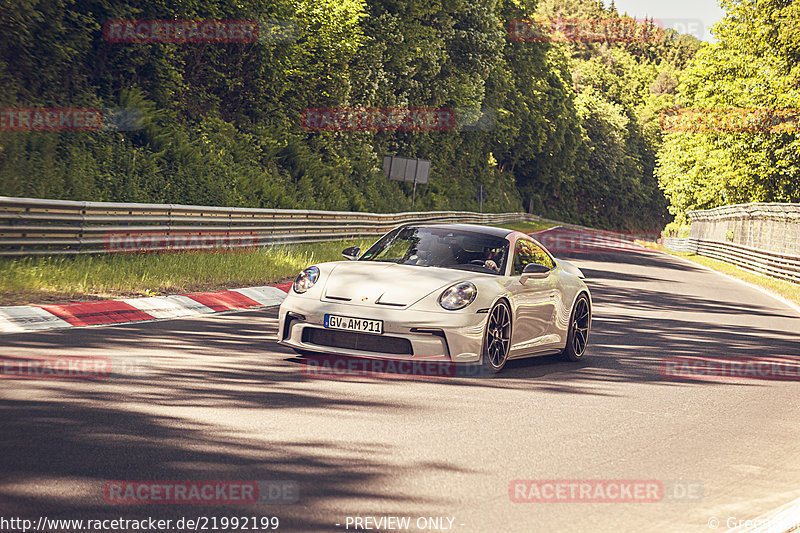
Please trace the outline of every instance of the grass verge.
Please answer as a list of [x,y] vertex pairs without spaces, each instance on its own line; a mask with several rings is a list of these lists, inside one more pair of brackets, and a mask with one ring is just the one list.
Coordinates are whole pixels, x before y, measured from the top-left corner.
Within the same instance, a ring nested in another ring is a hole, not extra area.
[[0,305],[18,305],[68,302],[129,297],[162,295],[272,284],[292,280],[298,272],[310,264],[341,259],[341,251],[348,246],[369,246],[375,239],[355,239],[351,240],[269,247],[256,250],[142,254],[118,254],[0,258]]
[[665,252],[671,255],[681,257],[750,283],[761,287],[786,299],[791,301],[800,306],[800,284],[797,284],[761,275],[742,269],[735,265],[687,252],[675,252],[655,243],[642,241],[636,241],[649,248]]
[[[310,264],[341,259],[341,250],[350,246],[359,246],[364,250],[376,240],[377,236],[372,239],[360,239],[269,247],[258,250],[141,254],[101,254],[93,255],[22,257],[18,258],[0,257],[0,302],[2,306],[69,302],[175,294],[251,286],[268,285],[292,280],[298,272]],[[530,233],[551,227],[554,223],[533,221],[506,224],[495,226]]]

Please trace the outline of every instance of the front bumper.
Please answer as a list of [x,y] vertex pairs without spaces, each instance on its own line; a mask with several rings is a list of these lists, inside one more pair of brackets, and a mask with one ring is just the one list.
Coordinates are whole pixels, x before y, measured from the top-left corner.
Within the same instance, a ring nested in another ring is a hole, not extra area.
[[[378,305],[363,305],[325,302],[312,298],[297,297],[290,294],[280,307],[278,336],[280,344],[297,349],[320,353],[362,357],[441,361],[470,363],[479,362],[486,322],[488,314],[471,310],[434,312],[430,311],[416,311],[409,308],[401,309],[383,308]],[[409,353],[388,353],[380,351],[380,339],[370,339],[369,350],[314,344],[313,339],[325,336],[304,334],[304,329],[313,328],[327,332],[340,331],[323,328],[324,314],[370,319],[383,320],[384,332],[380,337],[388,339],[393,345],[405,343],[394,339],[405,339],[410,346]]]

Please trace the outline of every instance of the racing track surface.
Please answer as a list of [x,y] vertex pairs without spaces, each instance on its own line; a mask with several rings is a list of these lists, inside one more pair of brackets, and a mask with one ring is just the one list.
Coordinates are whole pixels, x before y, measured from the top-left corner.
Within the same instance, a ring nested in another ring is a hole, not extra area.
[[[303,361],[275,342],[277,308],[201,318],[1,336],[2,357],[90,356],[136,360],[145,371],[92,381],[0,379],[0,516],[67,518],[166,518],[239,515],[280,516],[280,531],[344,531],[346,516],[451,516],[458,532],[649,531],[709,532],[709,518],[729,519],[751,519],[800,497],[800,382],[736,379],[669,380],[661,376],[659,364],[664,356],[800,357],[800,318],[794,310],[752,288],[672,257],[642,248],[561,251],[584,271],[594,299],[594,321],[586,359],[575,365],[552,357],[512,362],[494,378],[367,377],[311,378]],[[294,480],[299,484],[299,503],[292,505],[108,505],[102,495],[107,480],[189,480]],[[648,503],[512,503],[508,484],[517,479],[689,480],[703,487],[700,500]]]

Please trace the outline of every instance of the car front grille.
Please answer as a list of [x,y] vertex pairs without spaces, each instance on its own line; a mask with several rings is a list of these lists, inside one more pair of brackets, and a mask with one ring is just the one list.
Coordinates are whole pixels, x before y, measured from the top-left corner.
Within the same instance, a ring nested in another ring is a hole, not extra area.
[[314,345],[396,355],[413,355],[413,349],[410,341],[403,338],[354,332],[305,327],[302,334],[302,342]]

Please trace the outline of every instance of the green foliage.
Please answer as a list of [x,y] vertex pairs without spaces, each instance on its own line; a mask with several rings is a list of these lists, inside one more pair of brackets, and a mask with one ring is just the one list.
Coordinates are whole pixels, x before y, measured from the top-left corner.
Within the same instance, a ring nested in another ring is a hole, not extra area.
[[[682,106],[706,109],[800,108],[800,44],[799,7],[797,3],[778,0],[725,1],[726,17],[714,28],[719,41],[703,47],[682,75],[677,103]],[[678,220],[685,221],[688,210],[710,208],[727,204],[757,201],[772,202],[800,202],[800,136],[796,133],[712,131],[671,133],[667,135],[658,162],[658,176],[662,187],[670,201],[670,210]]]
[[[655,154],[661,141],[657,113],[673,105],[682,68],[697,49],[696,41],[672,34],[658,43],[576,44],[514,43],[505,31],[509,20],[533,16],[619,17],[593,0],[543,0],[535,12],[534,2],[519,0],[286,0],[225,2],[221,0],[121,0],[24,0],[0,6],[0,107],[124,107],[140,110],[143,128],[135,131],[71,132],[0,132],[0,194],[65,199],[389,212],[412,209],[412,186],[385,179],[380,160],[385,153],[433,160],[429,185],[418,185],[413,209],[479,209],[475,191],[483,184],[487,192],[486,212],[528,209],[553,218],[608,227],[651,228],[664,222],[666,202],[653,177]],[[107,42],[101,34],[104,22],[117,19],[244,19],[289,21],[291,37],[243,44],[130,44]],[[438,107],[487,112],[496,121],[489,127],[423,132],[314,132],[301,129],[301,114],[308,107]],[[796,55],[790,34],[777,32],[767,37]],[[780,165],[782,161],[764,160],[760,165]]]
[[266,285],[291,280],[301,270],[311,264],[328,261],[341,260],[341,250],[351,246],[358,246],[364,249],[373,243],[374,239],[353,239],[352,240],[265,247],[256,250],[143,254],[115,254],[54,256],[0,257],[0,300],[5,305],[86,300],[88,298],[112,298],[147,295],[174,294],[234,287]]

